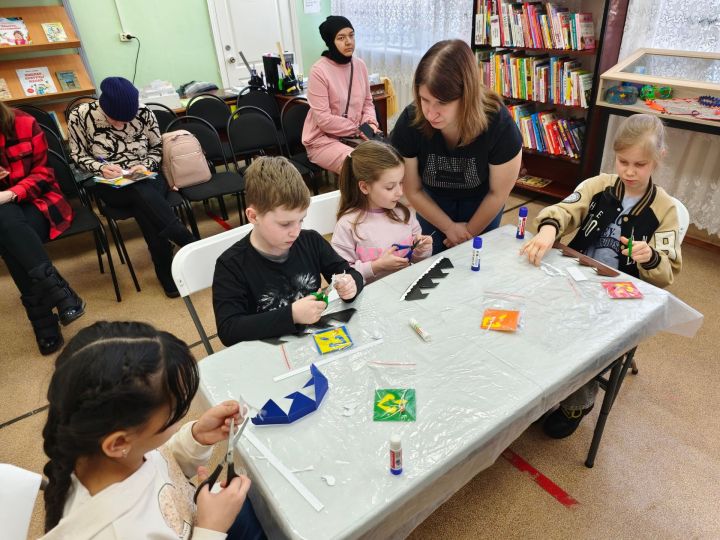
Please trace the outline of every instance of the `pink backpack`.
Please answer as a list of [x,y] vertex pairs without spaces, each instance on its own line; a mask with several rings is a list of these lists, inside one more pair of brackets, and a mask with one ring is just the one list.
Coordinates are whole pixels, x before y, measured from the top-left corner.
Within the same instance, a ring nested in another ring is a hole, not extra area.
[[162,134],[162,141],[163,155],[161,168],[167,182],[170,187],[184,188],[209,181],[212,175],[201,146],[196,137],[186,130],[176,130]]

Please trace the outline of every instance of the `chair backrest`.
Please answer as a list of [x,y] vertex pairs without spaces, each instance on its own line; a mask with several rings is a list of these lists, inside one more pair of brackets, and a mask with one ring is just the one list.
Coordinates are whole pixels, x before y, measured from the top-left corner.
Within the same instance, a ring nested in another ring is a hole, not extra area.
[[203,93],[194,96],[188,103],[186,110],[187,115],[198,117],[208,121],[216,130],[221,131],[225,129],[229,118],[231,114],[231,110],[225,101],[213,94]]
[[246,87],[238,94],[236,104],[237,108],[248,106],[258,107],[267,113],[271,117],[277,129],[281,127],[281,117],[280,110],[274,95],[262,90],[253,89],[250,87]]
[[285,134],[286,143],[291,152],[298,147],[302,145],[302,134],[305,120],[310,110],[310,106],[305,98],[293,98],[285,103],[281,112],[281,121],[283,133]]
[[152,102],[149,102],[144,105],[153,113],[157,120],[159,127],[161,133],[165,133],[169,124],[178,117],[175,112],[164,104]]
[[685,206],[680,200],[676,198],[671,196],[676,208],[678,216],[679,226],[679,243],[682,243],[687,232],[690,222],[690,217],[689,212]]
[[79,96],[70,101],[66,107],[64,113],[67,122],[71,112],[78,106],[83,103],[88,103],[96,101],[97,98],[94,96]]
[[220,137],[216,129],[207,121],[201,118],[193,116],[176,117],[167,127],[166,132],[183,129],[194,135],[198,140],[207,159],[212,162],[222,160],[227,168],[228,163],[222,145]]
[[172,265],[172,274],[176,285],[184,301],[208,354],[213,352],[209,340],[190,298],[191,294],[210,288],[212,284],[217,259],[229,248],[252,231],[253,224],[247,224],[242,226],[192,243],[182,247],[173,258]]
[[58,183],[63,194],[69,199],[78,199],[84,206],[87,203],[76,182],[74,174],[66,160],[59,154],[52,150],[48,150],[48,166],[54,170],[55,178]]
[[69,162],[67,154],[61,140],[57,134],[52,129],[47,126],[40,124],[40,128],[44,131],[49,149],[57,153],[67,162]]
[[28,532],[33,513],[34,506],[39,490],[44,488],[47,482],[41,475],[6,463],[0,463],[0,521],[3,525],[3,540],[25,540],[28,536]]
[[45,126],[53,131],[56,135],[60,136],[60,131],[55,118],[46,111],[37,107],[30,105],[17,105],[15,108],[29,114],[34,117],[40,126]]
[[303,229],[314,230],[324,236],[333,233],[337,219],[337,212],[340,200],[340,190],[330,192],[318,195],[312,197],[308,210],[307,215],[303,222]]
[[269,114],[258,107],[250,106],[244,106],[237,109],[230,117],[227,124],[227,133],[233,155],[244,154],[263,153],[265,149],[276,147],[281,149],[281,145],[276,128]]

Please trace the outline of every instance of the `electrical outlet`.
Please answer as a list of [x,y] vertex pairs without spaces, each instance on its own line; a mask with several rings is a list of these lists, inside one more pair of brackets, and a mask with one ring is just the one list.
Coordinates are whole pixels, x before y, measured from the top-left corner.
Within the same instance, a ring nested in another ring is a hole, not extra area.
[[125,42],[129,42],[131,39],[131,34],[126,32],[121,32],[119,36],[120,36],[120,41]]

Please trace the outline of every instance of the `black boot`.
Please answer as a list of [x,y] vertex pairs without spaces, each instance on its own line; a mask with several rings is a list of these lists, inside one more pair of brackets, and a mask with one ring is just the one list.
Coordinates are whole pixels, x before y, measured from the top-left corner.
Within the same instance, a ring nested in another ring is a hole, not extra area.
[[160,243],[154,243],[150,250],[152,260],[158,280],[162,286],[166,296],[170,298],[178,298],[180,294],[176,286],[172,275],[171,268],[173,256],[173,248],[165,239]]
[[57,351],[62,347],[64,340],[59,327],[57,316],[53,313],[50,305],[42,303],[38,296],[21,296],[21,300],[26,310],[28,318],[32,324],[39,350],[42,355],[48,355]]
[[85,303],[61,276],[52,264],[45,263],[28,271],[28,275],[32,278],[34,295],[43,299],[49,305],[57,308],[59,320],[63,325],[67,325],[79,318],[85,313]]
[[176,220],[173,222],[160,232],[160,236],[171,241],[178,246],[181,247],[197,240],[194,236],[183,224],[180,220]]

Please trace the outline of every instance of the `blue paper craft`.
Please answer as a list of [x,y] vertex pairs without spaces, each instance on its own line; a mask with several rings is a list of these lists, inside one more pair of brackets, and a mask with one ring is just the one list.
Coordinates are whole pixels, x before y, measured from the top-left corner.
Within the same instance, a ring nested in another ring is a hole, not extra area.
[[292,400],[290,411],[287,413],[271,399],[267,401],[258,414],[250,420],[256,425],[281,424],[289,424],[316,410],[322,401],[328,389],[328,380],[313,363],[310,368],[312,376],[303,388],[314,386],[315,390],[315,398],[314,400],[299,391],[290,394],[284,397]]

